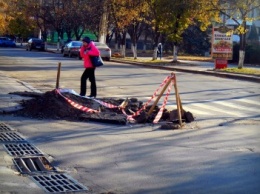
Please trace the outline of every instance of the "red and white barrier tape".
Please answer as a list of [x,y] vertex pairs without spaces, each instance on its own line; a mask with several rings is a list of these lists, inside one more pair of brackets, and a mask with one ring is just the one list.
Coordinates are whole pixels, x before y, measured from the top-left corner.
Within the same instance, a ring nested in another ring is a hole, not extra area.
[[104,106],[108,108],[118,108],[120,107],[109,103],[108,103],[98,100],[94,98],[93,100]]
[[167,76],[160,85],[151,97],[142,107],[142,108],[135,112],[133,115],[132,115],[128,117],[133,117],[139,115],[141,111],[145,109],[156,96],[158,92],[169,80],[169,79],[173,78],[171,76]]
[[74,102],[68,98],[61,94],[60,90],[58,89],[56,89],[56,92],[60,95],[68,102],[74,107],[85,112],[95,113],[99,112],[99,111],[86,107]]
[[163,104],[157,114],[154,120],[153,121],[154,124],[158,123],[162,116],[163,112],[163,111],[165,108],[166,104],[168,100],[168,97],[170,93],[173,83],[173,81],[171,81],[170,86],[169,84],[168,89],[165,97],[164,100]]
[[135,119],[131,116],[133,115],[127,115],[127,112],[126,114],[125,109],[122,109],[122,113],[127,117],[127,121],[135,121]]
[[117,108],[119,107],[112,104],[101,101],[94,98],[92,98],[94,99],[83,96],[81,96],[73,90],[69,89],[58,89],[60,93],[70,93],[75,95],[81,97],[94,100],[95,101],[104,106],[108,108]]

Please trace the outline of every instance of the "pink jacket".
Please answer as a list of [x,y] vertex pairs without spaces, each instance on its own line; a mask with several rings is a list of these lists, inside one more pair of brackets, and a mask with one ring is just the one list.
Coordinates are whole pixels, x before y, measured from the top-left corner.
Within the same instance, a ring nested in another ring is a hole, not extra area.
[[98,56],[100,55],[100,51],[97,48],[92,41],[88,44],[88,46],[86,49],[83,45],[80,49],[80,56],[83,58],[84,62],[84,67],[87,68],[95,68],[92,64],[91,59],[90,61],[90,56]]

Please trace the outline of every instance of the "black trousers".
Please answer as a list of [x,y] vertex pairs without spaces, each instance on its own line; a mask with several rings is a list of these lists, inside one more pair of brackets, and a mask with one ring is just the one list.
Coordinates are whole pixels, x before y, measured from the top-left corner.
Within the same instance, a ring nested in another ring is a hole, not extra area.
[[86,95],[87,85],[87,80],[88,78],[91,84],[90,88],[91,90],[90,96],[96,96],[97,94],[96,87],[95,72],[95,68],[86,68],[81,77],[81,81],[80,94],[81,96],[85,96]]

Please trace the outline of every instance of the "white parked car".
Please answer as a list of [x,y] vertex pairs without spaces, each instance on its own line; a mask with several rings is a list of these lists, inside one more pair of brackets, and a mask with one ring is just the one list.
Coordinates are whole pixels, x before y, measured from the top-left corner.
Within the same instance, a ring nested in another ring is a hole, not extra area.
[[100,56],[105,60],[109,61],[111,57],[111,50],[105,43],[95,42],[94,43],[99,50],[100,52]]

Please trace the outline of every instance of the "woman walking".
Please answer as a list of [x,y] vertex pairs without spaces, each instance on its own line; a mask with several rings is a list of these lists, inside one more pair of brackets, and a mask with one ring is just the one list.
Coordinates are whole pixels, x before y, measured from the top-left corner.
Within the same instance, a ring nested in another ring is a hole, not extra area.
[[95,68],[92,63],[91,60],[91,56],[99,56],[100,54],[99,50],[97,48],[94,44],[90,39],[89,37],[86,37],[82,39],[83,43],[83,44],[81,48],[80,49],[80,56],[83,58],[84,62],[84,66],[85,70],[82,75],[81,77],[80,94],[81,96],[85,96],[86,95],[87,85],[87,80],[88,78],[91,84],[90,89],[90,98],[95,98],[97,95],[96,83],[95,76]]

